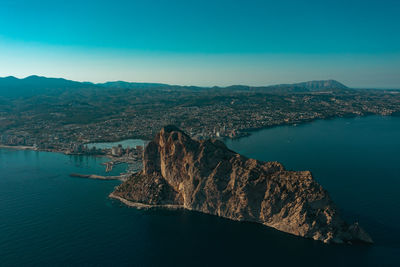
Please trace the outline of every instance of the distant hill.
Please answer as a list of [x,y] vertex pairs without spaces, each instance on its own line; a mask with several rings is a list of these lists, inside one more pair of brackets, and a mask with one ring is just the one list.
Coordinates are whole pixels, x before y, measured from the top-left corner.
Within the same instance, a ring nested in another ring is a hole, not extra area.
[[281,84],[269,86],[269,87],[280,88],[280,89],[287,88],[296,88],[297,90],[302,88],[306,90],[307,91],[311,91],[332,90],[344,90],[349,89],[347,86],[337,81],[333,80],[322,80],[318,81],[311,81],[298,83],[288,84]]
[[68,80],[61,78],[50,78],[33,75],[22,79],[19,79],[12,76],[0,78],[0,96],[9,97],[30,97],[28,96],[47,94],[51,95],[56,94],[60,94],[67,90],[73,90],[86,88],[90,88],[97,87],[91,83],[87,83],[79,82]]
[[335,80],[321,80],[317,81],[310,81],[298,83],[288,84],[282,84],[266,86],[258,86],[234,85],[226,87],[213,87],[221,90],[225,89],[226,90],[252,91],[264,92],[279,93],[304,92],[309,92],[331,90],[346,90],[351,89],[343,84]]
[[131,89],[136,89],[136,88],[140,89],[153,88],[164,88],[169,87],[171,86],[167,84],[157,83],[140,83],[134,82],[116,81],[112,81],[114,82],[110,82],[100,83],[96,84],[96,85],[109,88]]
[[139,89],[143,90],[150,89],[155,89],[172,91],[176,90],[195,91],[201,90],[242,91],[280,92],[284,93],[289,92],[303,92],[329,90],[344,90],[349,88],[338,81],[332,80],[311,81],[292,84],[283,84],[267,86],[258,86],[258,87],[242,85],[234,85],[226,87],[208,87],[186,86],[173,85],[158,83],[142,83],[119,81],[100,83],[81,82],[73,81],[61,78],[50,78],[33,75],[22,79],[17,78],[12,76],[0,78],[0,97],[30,97],[36,95],[59,95],[67,92],[69,93],[83,89],[95,89],[99,90],[118,89]]
[[312,91],[316,91],[332,89],[349,89],[348,87],[341,83],[335,80],[320,80],[318,81],[311,81],[284,85],[278,85],[281,86],[291,86],[302,87],[308,90]]

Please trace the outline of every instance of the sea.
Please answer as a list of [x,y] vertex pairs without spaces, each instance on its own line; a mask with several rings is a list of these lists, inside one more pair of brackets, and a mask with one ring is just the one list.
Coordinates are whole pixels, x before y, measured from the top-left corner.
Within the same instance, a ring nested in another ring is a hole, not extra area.
[[190,211],[154,210],[139,210],[125,206],[107,196],[119,182],[69,177],[70,173],[116,175],[125,171],[126,165],[118,165],[108,174],[102,164],[107,158],[68,155],[46,152],[0,149],[0,266],[400,266],[400,117],[367,116],[363,117],[322,120],[295,126],[281,126],[254,132],[248,137],[225,141],[229,148],[250,157],[265,161],[281,161],[288,170],[311,170],[316,180],[327,189],[346,220],[350,222],[358,222],[372,237],[375,243],[371,245],[345,245],[327,244],[294,236],[254,223],[238,222]]

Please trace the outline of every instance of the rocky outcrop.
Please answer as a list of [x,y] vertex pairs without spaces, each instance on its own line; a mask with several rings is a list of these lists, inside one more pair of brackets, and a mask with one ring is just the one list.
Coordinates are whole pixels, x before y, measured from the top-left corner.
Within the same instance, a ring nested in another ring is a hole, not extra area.
[[135,174],[125,182],[118,186],[110,196],[138,206],[166,206],[179,207],[215,215],[235,220],[257,222],[295,235],[322,241],[327,243],[332,242],[339,243],[357,241],[372,243],[370,236],[356,224],[349,225],[341,219],[337,209],[328,194],[313,178],[309,171],[287,171],[279,162],[264,162],[247,158],[228,149],[222,141],[214,140],[196,141],[174,126],[168,126],[163,128],[147,146],[144,152],[143,171]]

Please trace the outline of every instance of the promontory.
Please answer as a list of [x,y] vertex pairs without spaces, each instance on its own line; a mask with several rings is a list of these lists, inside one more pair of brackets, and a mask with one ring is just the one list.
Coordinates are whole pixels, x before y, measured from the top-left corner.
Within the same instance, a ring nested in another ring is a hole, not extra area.
[[118,199],[131,206],[140,207],[171,207],[192,210],[240,221],[257,222],[284,232],[329,243],[338,243],[361,242],[372,243],[371,237],[356,223],[350,225],[342,219],[337,208],[331,199],[328,193],[313,177],[310,171],[288,171],[279,162],[264,162],[248,158],[228,149],[222,141],[209,139],[200,141],[192,139],[186,134],[175,126],[165,126],[147,146],[144,151],[143,162],[143,170],[134,174],[114,190],[110,197]]

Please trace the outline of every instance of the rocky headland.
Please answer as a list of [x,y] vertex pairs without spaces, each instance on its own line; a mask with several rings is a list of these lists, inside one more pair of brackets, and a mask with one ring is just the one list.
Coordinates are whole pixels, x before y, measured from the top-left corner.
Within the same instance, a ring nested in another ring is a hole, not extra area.
[[263,162],[245,157],[228,149],[223,142],[216,140],[197,141],[192,139],[181,130],[173,126],[168,126],[163,128],[147,146],[144,152],[143,165],[143,170],[133,175],[115,189],[109,196],[117,199],[128,205],[140,208],[160,207],[188,209],[240,221],[257,222],[284,232],[329,243],[340,243],[361,242],[372,243],[372,239],[357,223],[349,225],[341,218],[337,208],[326,191],[314,179],[310,171],[287,171],[279,162]]

